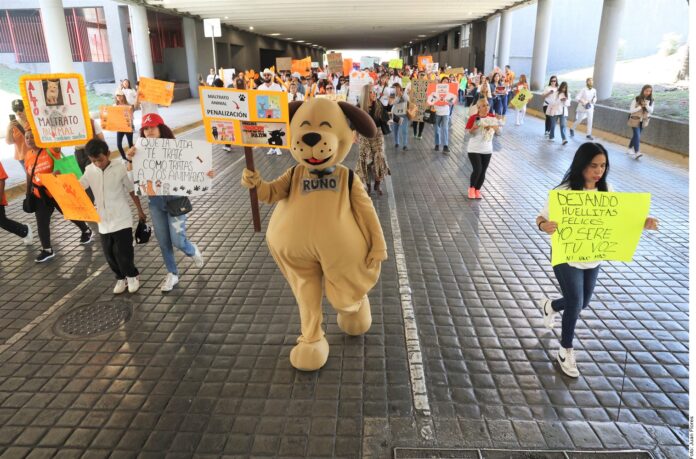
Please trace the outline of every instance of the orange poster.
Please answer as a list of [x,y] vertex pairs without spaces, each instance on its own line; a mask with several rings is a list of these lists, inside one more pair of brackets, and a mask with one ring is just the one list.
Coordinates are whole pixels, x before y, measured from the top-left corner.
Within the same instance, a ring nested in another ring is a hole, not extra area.
[[145,101],[160,105],[167,106],[171,105],[173,99],[174,83],[140,76],[138,90],[138,101]]
[[311,73],[311,57],[307,57],[299,60],[292,59],[292,73],[299,73],[303,76],[309,76]]
[[66,220],[99,222],[100,218],[95,208],[90,199],[74,174],[62,174],[55,176],[52,174],[40,174],[41,183],[46,187],[54,198],[60,207]]
[[352,71],[352,66],[353,62],[352,58],[346,58],[344,59],[343,60],[343,75],[346,76],[350,75]]
[[132,123],[132,108],[128,105],[121,105],[117,106],[100,106],[100,116],[101,126],[103,130],[115,132],[133,132]]
[[433,63],[432,56],[418,56],[418,67],[419,71],[425,71],[426,69],[427,64],[431,64]]

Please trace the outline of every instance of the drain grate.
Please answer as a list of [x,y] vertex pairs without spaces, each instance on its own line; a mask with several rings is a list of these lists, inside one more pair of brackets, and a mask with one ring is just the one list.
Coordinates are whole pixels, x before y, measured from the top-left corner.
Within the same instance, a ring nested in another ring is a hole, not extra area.
[[57,320],[54,325],[54,331],[57,335],[70,338],[81,337],[90,337],[118,329],[120,327],[130,320],[132,316],[132,307],[128,304],[124,302],[97,302],[92,304],[80,306],[64,313]]
[[469,459],[582,459],[652,459],[653,457],[649,452],[636,450],[620,451],[563,451],[521,450],[481,449],[432,448],[398,448],[394,449],[394,459],[435,459],[446,458]]

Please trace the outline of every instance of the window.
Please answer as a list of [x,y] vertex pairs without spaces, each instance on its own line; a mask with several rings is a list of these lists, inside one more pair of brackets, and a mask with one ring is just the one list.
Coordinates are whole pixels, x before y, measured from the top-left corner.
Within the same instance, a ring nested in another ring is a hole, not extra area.
[[468,48],[470,45],[470,38],[471,24],[467,24],[463,26],[462,27],[463,32],[461,35],[461,48]]
[[455,49],[459,49],[461,45],[461,31],[456,31],[454,35],[454,47]]
[[105,16],[103,8],[96,7],[94,8],[71,8],[65,9],[65,17],[69,40],[71,47],[73,62],[111,62],[110,50],[106,26]]

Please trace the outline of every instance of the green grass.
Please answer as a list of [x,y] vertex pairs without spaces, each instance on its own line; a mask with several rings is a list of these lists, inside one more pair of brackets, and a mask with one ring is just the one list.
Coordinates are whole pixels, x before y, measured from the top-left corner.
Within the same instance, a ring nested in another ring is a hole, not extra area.
[[[661,117],[681,121],[688,122],[689,118],[689,94],[688,89],[673,89],[658,85],[653,86],[655,106],[653,115]],[[613,87],[612,94],[610,98],[598,102],[598,104],[626,110],[628,110],[632,100],[638,95],[643,85],[633,84],[615,83]],[[573,97],[585,86],[585,81],[567,80],[570,92]]]
[[[0,90],[13,94],[20,98],[19,83],[19,78],[28,72],[10,68],[0,64]],[[101,105],[109,105],[113,104],[113,97],[106,95],[98,95],[91,90],[87,90],[87,94],[88,104],[90,112],[98,110]]]

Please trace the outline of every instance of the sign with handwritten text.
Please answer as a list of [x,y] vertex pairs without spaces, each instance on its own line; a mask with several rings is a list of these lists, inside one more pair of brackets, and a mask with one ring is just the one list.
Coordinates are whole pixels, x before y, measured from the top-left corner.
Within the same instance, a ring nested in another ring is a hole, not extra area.
[[628,193],[581,191],[551,190],[549,196],[549,220],[557,223],[558,227],[552,238],[552,266],[568,262],[589,262],[607,260],[628,262],[632,260],[640,238],[649,211],[651,194],[647,193]]
[[72,74],[46,74],[24,75],[20,77],[19,86],[28,120],[34,134],[34,138],[37,145],[44,148],[51,147],[82,145],[92,138],[92,129],[90,121],[84,82],[82,75],[74,73]]
[[138,88],[138,99],[140,102],[145,101],[164,106],[168,106],[172,104],[174,89],[174,83],[140,76]]
[[212,180],[207,173],[212,170],[212,145],[206,141],[198,140],[150,138],[140,137],[136,144],[136,153],[133,159],[133,177],[136,194],[152,196],[162,195],[193,196],[204,194],[211,189]]

